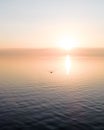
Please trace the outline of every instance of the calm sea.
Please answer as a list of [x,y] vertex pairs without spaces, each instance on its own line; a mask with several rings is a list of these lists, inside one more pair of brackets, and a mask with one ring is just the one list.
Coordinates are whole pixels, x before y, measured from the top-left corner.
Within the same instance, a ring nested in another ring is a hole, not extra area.
[[104,57],[72,57],[67,55],[58,57],[47,56],[38,56],[20,57],[16,56],[12,57],[2,56],[0,58],[0,130],[104,130]]

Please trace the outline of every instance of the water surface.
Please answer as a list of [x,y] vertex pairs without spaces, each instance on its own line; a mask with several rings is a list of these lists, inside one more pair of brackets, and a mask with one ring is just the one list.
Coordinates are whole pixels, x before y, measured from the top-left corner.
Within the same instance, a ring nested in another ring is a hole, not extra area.
[[96,57],[72,57],[67,55],[59,57],[52,56],[41,56],[33,57],[35,56],[29,57],[10,57],[4,56],[6,57],[0,57],[0,130],[14,130],[18,129],[23,130],[64,130],[62,129],[69,130],[104,130],[104,58]]

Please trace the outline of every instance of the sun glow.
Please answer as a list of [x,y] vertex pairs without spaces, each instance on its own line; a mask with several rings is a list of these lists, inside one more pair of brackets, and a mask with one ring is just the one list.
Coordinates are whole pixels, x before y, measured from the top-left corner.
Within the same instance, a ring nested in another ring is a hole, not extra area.
[[76,47],[77,47],[78,41],[75,41],[77,40],[71,37],[65,36],[61,38],[58,42],[58,46],[63,49],[68,50],[70,50]]

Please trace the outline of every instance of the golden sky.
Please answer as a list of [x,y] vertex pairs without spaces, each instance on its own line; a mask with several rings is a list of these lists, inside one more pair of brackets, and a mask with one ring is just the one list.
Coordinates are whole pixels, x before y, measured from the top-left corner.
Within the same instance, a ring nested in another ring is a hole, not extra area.
[[103,15],[104,9],[104,0],[7,0],[3,1],[0,1],[0,48],[22,48],[20,47],[27,48],[49,48],[61,46],[61,44],[68,43],[70,48],[70,46],[79,47],[104,47],[104,13]]

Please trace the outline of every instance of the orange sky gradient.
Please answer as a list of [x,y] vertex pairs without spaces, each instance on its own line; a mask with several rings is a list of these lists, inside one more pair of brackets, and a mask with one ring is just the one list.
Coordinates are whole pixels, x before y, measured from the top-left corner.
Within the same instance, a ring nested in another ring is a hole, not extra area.
[[[46,0],[38,0],[40,1],[34,0],[21,0],[10,0],[6,1],[0,1],[0,34],[0,48],[59,48],[64,45],[66,49],[68,46],[70,50],[71,47],[86,48],[104,48],[104,14],[103,16],[104,8],[104,1],[102,0],[85,0],[87,1],[75,0],[72,1],[68,0],[54,0],[50,1]],[[73,39],[77,42],[75,43],[70,41]],[[62,37],[67,37],[66,39]],[[68,38],[69,40],[65,41]]]

